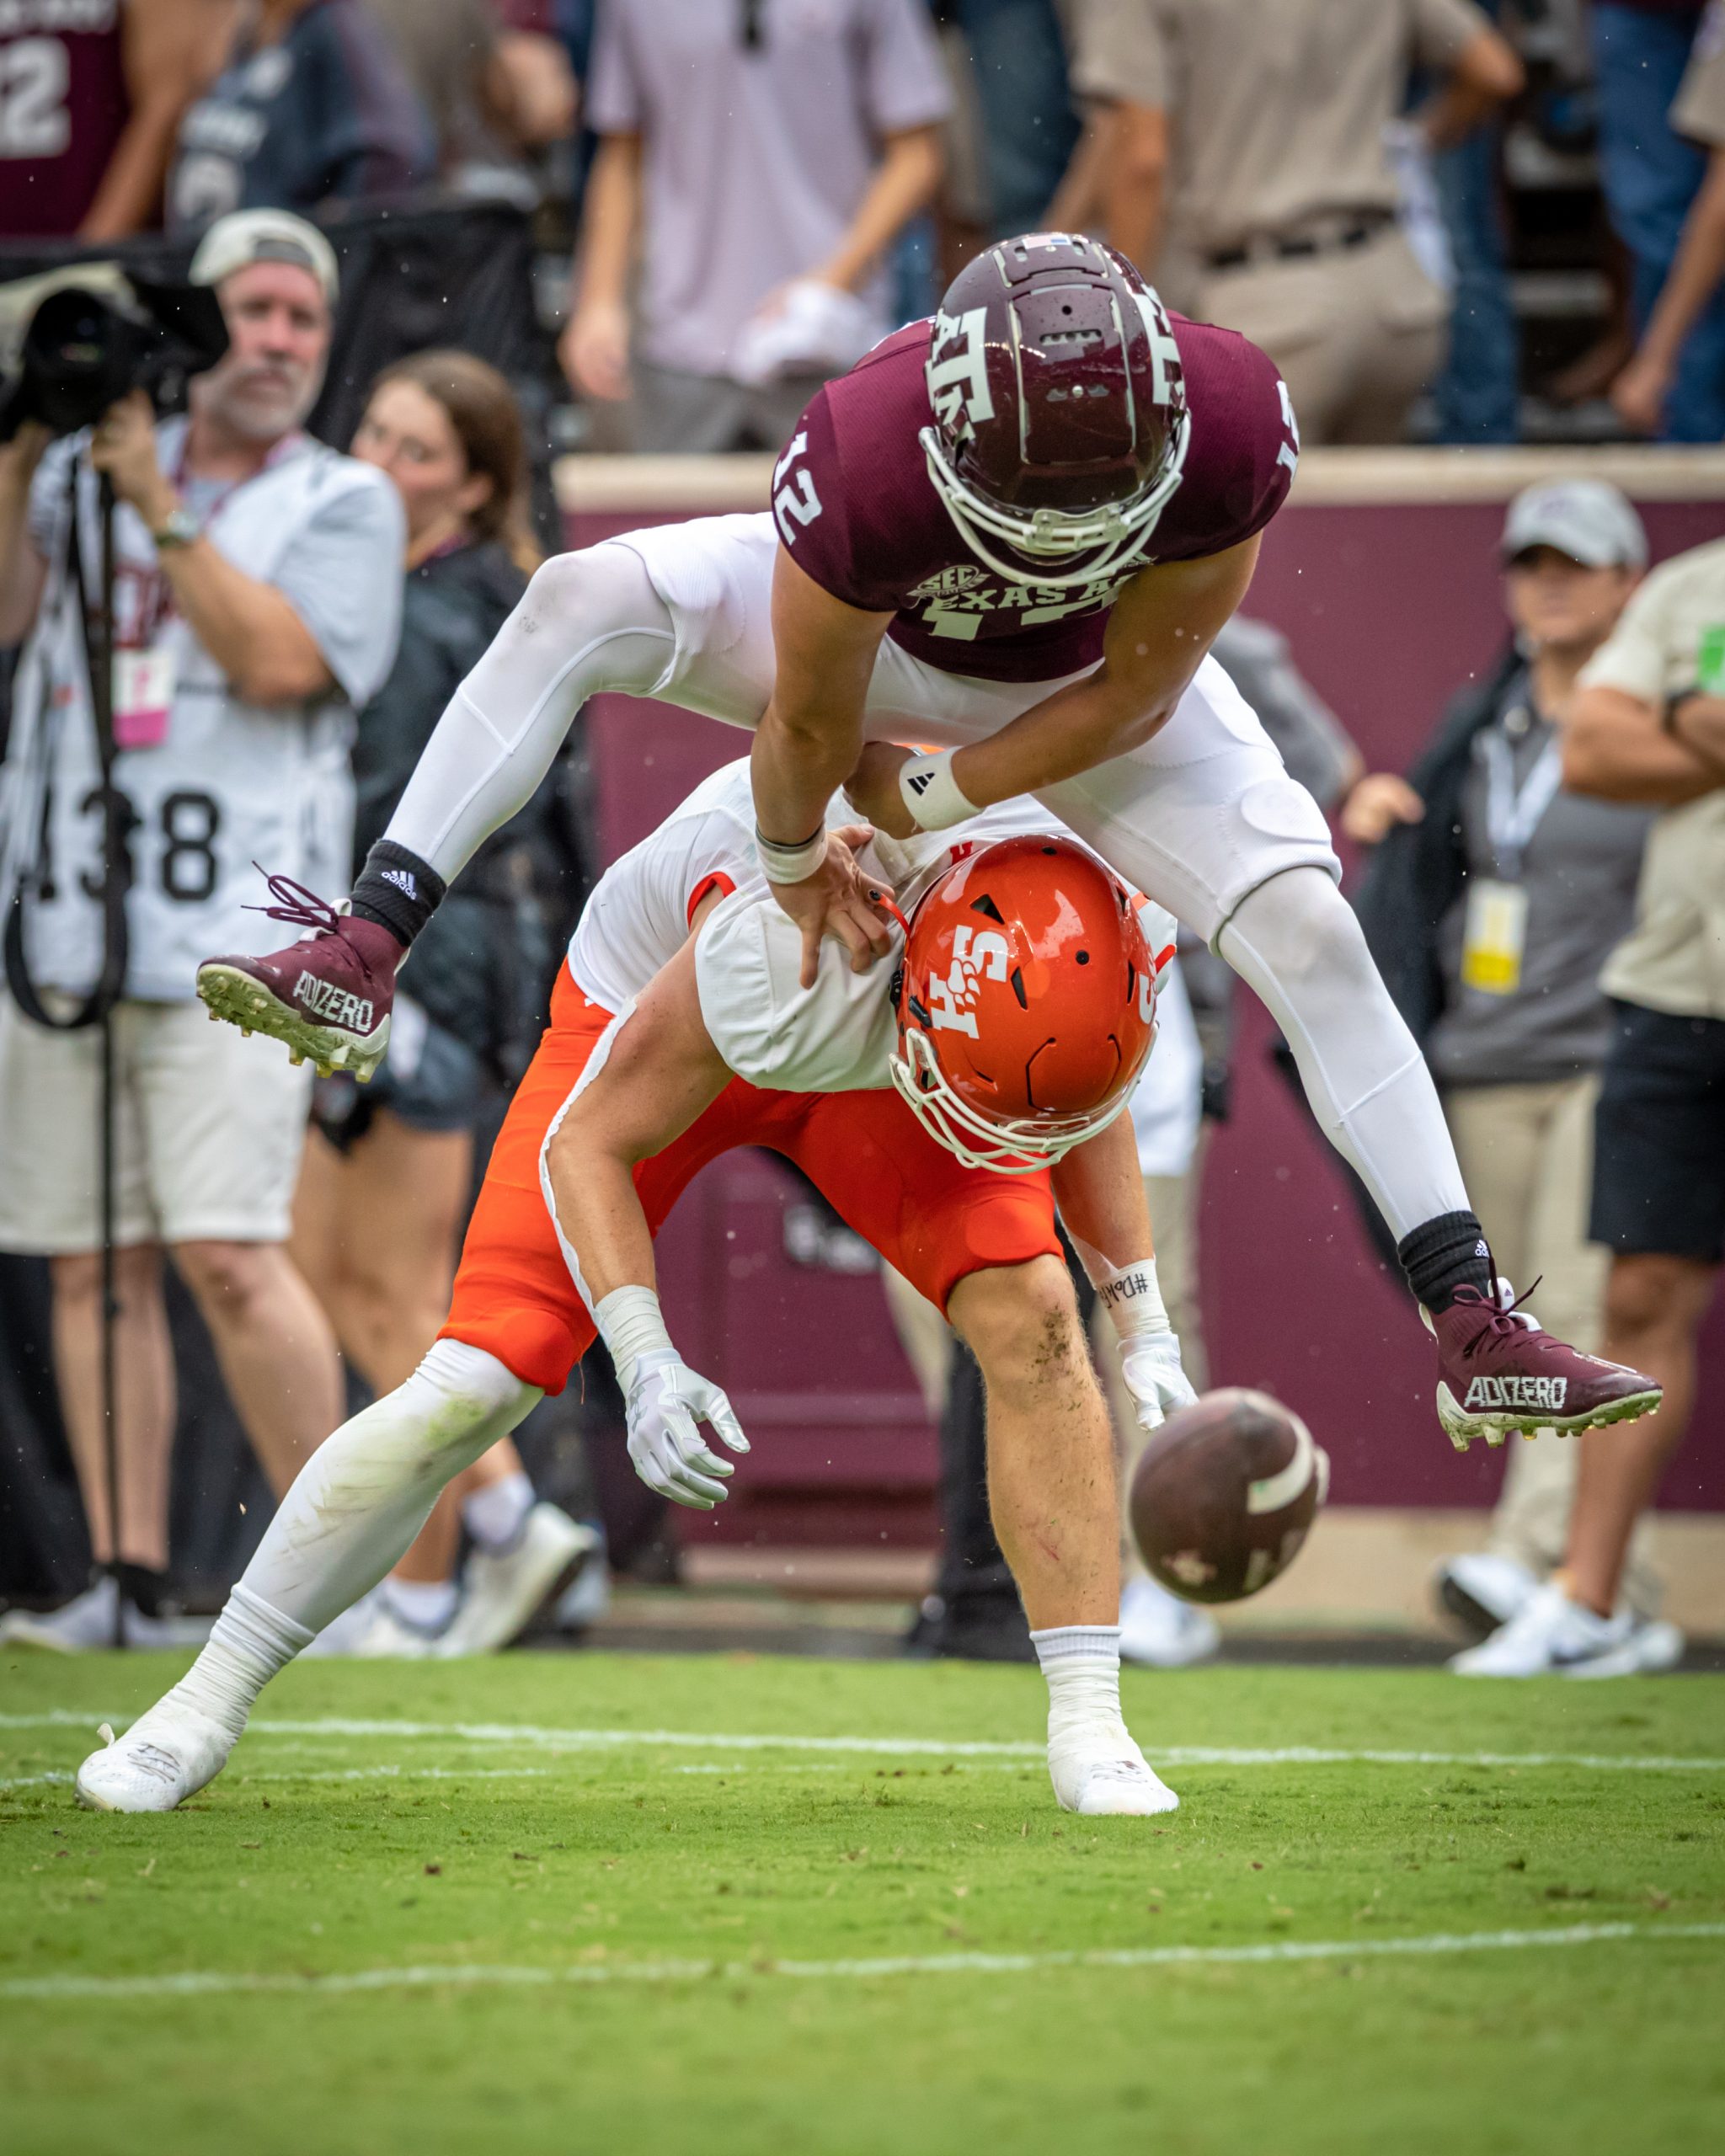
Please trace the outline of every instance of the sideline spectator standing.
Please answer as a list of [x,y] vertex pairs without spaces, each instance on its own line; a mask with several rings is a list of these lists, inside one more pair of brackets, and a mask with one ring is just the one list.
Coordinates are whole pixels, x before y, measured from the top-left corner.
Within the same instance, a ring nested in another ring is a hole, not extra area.
[[[292,1253],[328,1313],[344,1351],[379,1398],[407,1380],[430,1347],[446,1315],[473,1178],[474,1133],[484,1110],[521,1075],[536,1047],[555,954],[533,895],[527,841],[534,806],[487,841],[400,969],[387,1059],[369,1086],[339,1072],[316,1086],[313,1126],[295,1209]],[[483,360],[456,350],[420,353],[388,370],[374,386],[351,451],[390,477],[404,502],[408,537],[401,650],[387,682],[360,715],[354,766],[358,796],[351,875],[385,829],[436,719],[520,599],[538,558],[526,526],[526,454],[519,412],[506,381]],[[597,1539],[551,1504],[537,1505],[512,1439],[504,1438],[441,1492],[430,1524],[377,1597],[347,1614],[328,1650],[406,1656],[487,1652],[508,1643]],[[476,1542],[458,1615],[455,1558],[463,1518]]]
[[[335,1342],[285,1248],[311,1079],[260,1042],[209,1025],[194,995],[196,963],[213,938],[269,939],[274,926],[243,905],[255,894],[254,858],[283,865],[313,886],[341,881],[350,841],[352,707],[372,695],[393,659],[400,605],[401,507],[387,482],[299,431],[322,383],[337,275],[333,254],[315,229],[279,212],[224,219],[200,245],[192,275],[217,289],[232,340],[226,357],[192,384],[191,417],[156,424],[141,392],[115,404],[94,432],[43,449],[39,429],[0,455],[0,643],[29,632],[16,684],[8,784],[13,849],[30,848],[45,822],[46,860],[13,863],[45,883],[29,910],[31,974],[45,992],[82,995],[98,971],[101,915],[99,840],[83,807],[99,778],[87,665],[68,562],[69,483],[77,457],[78,526],[88,580],[96,578],[95,467],[115,490],[116,783],[133,808],[129,969],[117,1013],[119,1547],[130,1601],[147,1617],[163,1587],[174,1379],[163,1301],[162,1253],[168,1249],[210,1327],[227,1384],[267,1474],[280,1491],[340,1413]],[[116,1553],[107,1508],[99,1391],[98,1035],[45,1030],[0,1000],[0,1247],[51,1258],[56,1378],[97,1557]],[[104,1581],[45,1623],[51,1645],[105,1645],[113,1638],[112,1582]]]
[[[1658,434],[1663,424],[1693,336],[1698,336],[1705,354],[1711,320],[1725,309],[1725,8],[1716,0],[1697,32],[1692,55],[1669,120],[1677,134],[1704,147],[1706,171],[1688,207],[1674,260],[1647,318],[1638,351],[1612,387],[1611,399],[1622,419],[1642,433]],[[1725,366],[1725,339],[1713,328],[1715,364]]]
[[231,0],[8,0],[0,18],[0,239],[73,237],[98,243],[136,232],[158,221],[164,172],[182,114],[212,72],[212,52],[226,33]]
[[1584,674],[1563,749],[1566,784],[1606,799],[1656,806],[1631,931],[1608,958],[1601,980],[1616,1013],[1596,1121],[1592,1233],[1614,1251],[1607,1292],[1605,1354],[1633,1351],[1666,1390],[1661,1408],[1638,1424],[1584,1437],[1563,1572],[1466,1661],[1471,1674],[1524,1676],[1559,1668],[1606,1676],[1669,1667],[1682,1646],[1671,1626],[1642,1626],[1618,1601],[1626,1548],[1685,1430],[1696,1390],[1696,1337],[1712,1299],[1725,1244],[1725,542],[1717,542],[1667,561],[1650,576]]
[[[1599,92],[1600,177],[1611,225],[1632,256],[1632,310],[1638,335],[1646,329],[1677,258],[1687,217],[1707,173],[1707,153],[1685,136],[1714,136],[1694,120],[1715,102],[1701,90],[1680,115],[1671,112],[1690,63],[1704,0],[1594,0],[1592,34]],[[1674,358],[1663,402],[1663,437],[1674,441],[1716,442],[1725,437],[1725,295],[1716,293],[1696,311],[1693,326]]]
[[[1458,1155],[1499,1268],[1514,1281],[1535,1281],[1534,1312],[1562,1337],[1598,1350],[1609,1254],[1587,1239],[1594,1118],[1611,1015],[1597,981],[1601,955],[1628,929],[1649,816],[1561,789],[1563,733],[1580,670],[1610,634],[1647,563],[1646,535],[1632,505],[1613,486],[1580,479],[1531,487],[1511,504],[1502,537],[1505,600],[1516,647],[1494,678],[1458,699],[1407,781],[1378,774],[1354,789],[1342,818],[1349,836],[1378,848],[1355,901],[1370,947],[1438,1080]],[[1549,1433],[1512,1448],[1487,1550],[1449,1560],[1438,1574],[1440,1593],[1456,1613],[1487,1629],[1511,1620],[1562,1558],[1574,1483],[1576,1449]],[[1629,1591],[1642,1614],[1657,1609],[1659,1588],[1642,1552]]]
[[952,8],[968,45],[982,125],[981,151],[988,195],[989,237],[997,240],[1033,230],[1043,225],[1077,143],[1081,126],[1070,98],[1062,18],[1071,0],[955,0]]
[[568,139],[574,125],[579,98],[568,52],[560,40],[540,32],[504,27],[490,0],[365,0],[368,8],[382,23],[432,125],[441,176],[446,184],[471,195],[505,195],[532,207],[540,191],[522,162],[522,152]]
[[260,0],[254,9],[236,14],[220,73],[183,120],[167,189],[167,221],[170,230],[194,229],[235,210],[272,205],[306,212],[400,194],[435,178],[436,165],[430,125],[382,26],[358,0]]
[[[601,401],[633,396],[633,447],[648,451],[710,451],[782,446],[820,380],[846,368],[893,326],[882,253],[936,190],[942,168],[937,129],[948,111],[949,93],[923,0],[830,0],[818,11],[759,0],[601,0],[588,91],[588,122],[602,139],[587,188],[574,311],[561,350],[573,386]],[[642,269],[633,355],[627,294],[638,242]]]
[[1242,333],[1269,354],[1287,383],[1304,437],[1309,441],[1391,442],[1444,355],[1448,299],[1420,267],[1397,222],[1398,189],[1383,134],[1402,108],[1411,68],[1423,63],[1443,81],[1419,122],[1429,147],[1450,145],[1523,82],[1517,56],[1469,0],[1085,0],[1074,80],[1081,93],[1116,105],[1107,189],[1107,237],[1150,274],[1170,226],[1203,264],[1192,312]]

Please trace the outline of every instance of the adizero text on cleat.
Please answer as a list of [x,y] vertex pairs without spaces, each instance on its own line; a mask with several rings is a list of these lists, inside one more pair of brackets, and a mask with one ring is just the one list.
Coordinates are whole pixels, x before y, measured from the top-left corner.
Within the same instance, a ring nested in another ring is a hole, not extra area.
[[395,970],[403,954],[402,944],[381,924],[342,914],[287,878],[270,875],[266,881],[277,904],[259,909],[271,917],[313,931],[306,939],[262,957],[226,955],[208,959],[197,971],[198,994],[213,1015],[238,1026],[243,1035],[258,1031],[285,1043],[295,1065],[309,1058],[324,1075],[344,1067],[362,1081],[369,1081],[383,1058],[388,1039]]
[[1499,1446],[1511,1433],[1551,1429],[1562,1435],[1638,1417],[1658,1407],[1662,1391],[1654,1379],[1576,1349],[1545,1331],[1530,1315],[1518,1307],[1508,1282],[1499,1278],[1490,1297],[1463,1286],[1444,1313],[1421,1312],[1438,1345],[1437,1413],[1456,1449],[1465,1451],[1476,1436]]

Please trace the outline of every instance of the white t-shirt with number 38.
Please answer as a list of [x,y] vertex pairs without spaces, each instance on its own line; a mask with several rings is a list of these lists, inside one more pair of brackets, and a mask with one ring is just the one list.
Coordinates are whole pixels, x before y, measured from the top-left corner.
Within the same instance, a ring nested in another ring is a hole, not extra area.
[[[280,941],[281,928],[253,907],[268,896],[254,862],[329,894],[346,887],[351,866],[353,713],[380,688],[395,659],[403,587],[403,526],[398,496],[383,475],[300,435],[286,438],[257,477],[230,489],[176,482],[211,544],[240,570],[283,591],[310,632],[338,686],[321,698],[264,708],[242,702],[178,611],[142,520],[123,504],[115,510],[116,782],[132,808],[127,995],[148,1001],[190,1000],[199,962],[218,951],[264,951]],[[45,792],[48,881],[30,907],[28,955],[38,985],[83,993],[101,969],[102,820],[92,797],[100,777],[85,648],[67,563],[68,480],[82,436],[51,447],[32,488],[30,532],[50,566],[45,595],[13,686],[13,722],[3,785],[4,896],[40,859]],[[99,554],[95,480],[79,467],[79,516],[88,586],[93,599]],[[178,475],[186,423],[170,419],[157,430],[162,469]]]

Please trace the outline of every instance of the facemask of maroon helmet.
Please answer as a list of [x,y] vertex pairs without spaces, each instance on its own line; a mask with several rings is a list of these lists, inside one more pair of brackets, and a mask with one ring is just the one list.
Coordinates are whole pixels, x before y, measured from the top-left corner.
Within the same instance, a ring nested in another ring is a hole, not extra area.
[[1179,352],[1161,302],[1124,257],[1081,236],[1034,234],[993,247],[967,266],[948,290],[935,322],[925,372],[934,421],[920,434],[930,478],[969,550],[1001,577],[1065,590],[1129,569],[1144,557],[1161,515],[1179,486],[1190,432]]
[[1070,839],[1028,835],[1000,841],[955,865],[927,892],[911,921],[897,984],[898,1053],[889,1059],[892,1082],[931,1135],[968,1166],[1015,1175],[1043,1169],[1106,1128],[1126,1107],[1154,1039],[1156,969],[1172,955],[1172,921],[1155,909],[1167,933],[1151,936],[1125,886],[1094,856]]

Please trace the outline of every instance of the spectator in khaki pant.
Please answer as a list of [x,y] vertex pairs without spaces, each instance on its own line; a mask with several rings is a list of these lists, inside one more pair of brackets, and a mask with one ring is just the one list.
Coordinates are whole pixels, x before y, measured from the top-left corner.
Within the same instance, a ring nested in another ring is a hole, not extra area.
[[[1649,818],[1643,810],[1583,798],[1562,790],[1562,734],[1578,673],[1611,632],[1646,563],[1646,539],[1634,509],[1614,487],[1586,480],[1532,487],[1513,502],[1504,526],[1505,599],[1517,644],[1495,677],[1455,706],[1407,781],[1383,773],[1359,782],[1342,814],[1344,830],[1377,850],[1356,901],[1370,943],[1443,1089],[1452,1135],[1500,1270],[1519,1286],[1535,1282],[1531,1308],[1557,1333],[1598,1347],[1609,1253],[1587,1239],[1594,1113],[1612,1020],[1597,979],[1603,956],[1628,926]],[[1447,1561],[1437,1584],[1450,1609],[1482,1630],[1513,1620],[1563,1556],[1578,1450],[1547,1433],[1513,1449],[1487,1550]],[[1627,1592],[1644,1614],[1658,1602],[1658,1584],[1637,1550]]]
[[1242,332],[1270,354],[1285,380],[1307,441],[1395,441],[1410,405],[1443,361],[1449,300],[1419,266],[1397,221],[1398,193],[1383,134],[1402,109],[1412,68],[1421,63],[1441,77],[1441,87],[1417,123],[1430,148],[1450,146],[1522,83],[1519,61],[1470,0],[1082,0],[1073,83],[1080,93],[1112,109],[1104,185],[1108,239],[1152,275],[1169,227],[1202,262],[1191,312]]
[[1685,1433],[1696,1397],[1696,1338],[1714,1298],[1725,1241],[1725,542],[1713,542],[1660,565],[1582,676],[1562,752],[1565,783],[1604,800],[1656,806],[1631,931],[1610,953],[1601,976],[1614,1020],[1596,1125],[1590,1230],[1611,1248],[1604,1353],[1632,1354],[1664,1388],[1661,1407],[1635,1428],[1591,1433],[1584,1438],[1562,1570],[1499,1632],[1464,1659],[1468,1674],[1517,1677],[1559,1671],[1595,1677],[1668,1669],[1684,1646],[1674,1626],[1640,1622],[1622,1593],[1626,1550]]

